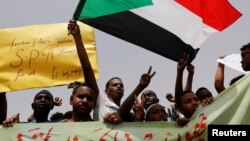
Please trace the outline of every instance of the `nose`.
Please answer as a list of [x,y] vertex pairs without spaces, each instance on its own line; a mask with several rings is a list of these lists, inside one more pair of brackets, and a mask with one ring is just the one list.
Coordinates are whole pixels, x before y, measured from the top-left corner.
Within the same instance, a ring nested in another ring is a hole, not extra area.
[[122,88],[122,85],[120,84],[117,85],[118,88]]
[[147,95],[145,98],[146,101],[150,100],[150,99]]
[[151,95],[147,94],[145,96],[146,99],[150,98],[150,96]]
[[88,101],[87,97],[83,97],[85,98],[82,98],[82,102],[86,103]]
[[42,96],[40,100],[44,100],[43,101],[45,100],[45,96]]

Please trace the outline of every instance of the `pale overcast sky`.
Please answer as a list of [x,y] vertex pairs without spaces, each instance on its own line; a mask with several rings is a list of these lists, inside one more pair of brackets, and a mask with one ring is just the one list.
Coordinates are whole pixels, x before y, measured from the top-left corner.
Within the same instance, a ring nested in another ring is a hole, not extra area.
[[[150,64],[156,72],[156,74],[152,79],[147,89],[151,89],[155,91],[160,99],[160,103],[167,107],[169,103],[165,98],[165,93],[174,92],[176,73],[176,62],[170,60],[124,41],[97,30],[95,30],[95,35],[100,75],[98,82],[101,94],[104,95],[105,84],[107,80],[114,76],[118,76],[123,79],[125,87],[125,95],[123,101],[139,82],[141,74],[148,71]],[[201,48],[193,63],[195,67],[195,73],[193,83],[193,90],[195,91],[200,87],[208,87],[212,92],[215,97],[217,94],[214,88],[214,79],[217,66],[217,58],[221,55],[240,53],[241,46],[250,42],[249,34],[250,28],[250,0],[229,0],[230,3],[244,15],[232,25],[223,31],[212,35]],[[78,0],[44,0],[40,1],[32,0],[1,0],[0,9],[0,28],[11,28],[36,24],[44,24],[68,22],[70,20],[78,2]],[[32,113],[31,105],[34,95],[42,89],[35,89],[12,92],[7,93],[8,107],[8,116],[20,112],[21,121],[26,121],[27,117]],[[63,105],[60,107],[55,107],[51,114],[57,111],[65,112],[72,109],[69,103],[69,97],[72,91],[63,86],[60,87],[52,88],[49,89],[54,95],[63,98]],[[226,66],[225,71],[225,86],[228,86],[229,81],[234,77],[240,73]],[[184,80],[186,80],[186,75],[184,75]]]

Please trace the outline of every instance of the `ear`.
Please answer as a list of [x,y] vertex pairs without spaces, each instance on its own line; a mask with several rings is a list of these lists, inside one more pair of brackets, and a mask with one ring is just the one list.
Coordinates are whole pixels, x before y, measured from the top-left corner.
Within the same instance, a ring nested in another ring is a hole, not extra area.
[[73,97],[71,94],[70,99],[70,105],[72,105]]
[[106,88],[105,91],[106,95],[108,92],[108,90]]

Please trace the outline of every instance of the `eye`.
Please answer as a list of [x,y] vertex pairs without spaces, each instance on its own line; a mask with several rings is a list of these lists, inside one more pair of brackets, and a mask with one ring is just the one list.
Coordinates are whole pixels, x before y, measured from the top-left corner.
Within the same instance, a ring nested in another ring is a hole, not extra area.
[[45,96],[44,99],[49,100],[51,100],[51,97],[49,96]]
[[183,103],[187,104],[191,103],[192,100],[190,99],[187,100]]
[[79,95],[77,97],[80,99],[82,99],[86,96],[82,95]]
[[36,100],[39,100],[43,98],[43,96],[38,96],[37,95]]
[[87,96],[87,98],[89,101],[93,101],[94,99],[94,97],[92,96]]

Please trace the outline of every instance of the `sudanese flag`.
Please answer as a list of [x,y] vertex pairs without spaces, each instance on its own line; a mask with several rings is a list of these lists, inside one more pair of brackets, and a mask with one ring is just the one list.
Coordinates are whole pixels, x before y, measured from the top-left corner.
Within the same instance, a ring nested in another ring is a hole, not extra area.
[[177,62],[184,52],[190,53],[190,62],[194,59],[201,46],[211,34],[222,31],[236,21],[241,15],[227,0],[80,0],[74,14],[74,18],[91,26],[102,31],[124,40],[137,45],[143,48],[158,54]]

